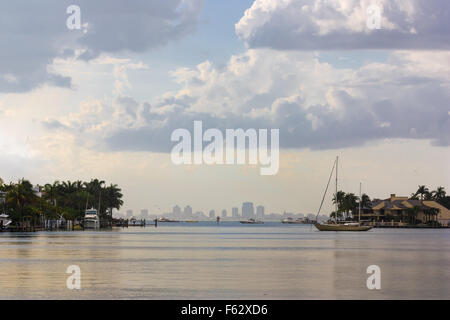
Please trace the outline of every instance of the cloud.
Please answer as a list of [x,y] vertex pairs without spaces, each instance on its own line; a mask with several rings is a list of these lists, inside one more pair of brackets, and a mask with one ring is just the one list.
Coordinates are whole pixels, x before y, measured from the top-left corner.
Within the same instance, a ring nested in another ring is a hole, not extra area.
[[[450,13],[447,0],[431,0],[427,1],[417,0],[340,0],[326,1],[304,0],[285,0],[281,1],[263,0],[256,0],[235,26],[237,35],[251,48],[263,47],[277,49],[314,50],[345,49],[417,49],[421,50],[440,49],[450,50],[450,43],[448,39],[448,33],[450,29]],[[381,9],[381,29],[370,30],[367,26],[367,20],[370,16],[367,12],[368,7],[375,4]]]
[[171,73],[183,87],[177,92],[164,94],[152,102],[139,102],[131,97],[120,96],[110,105],[101,101],[93,100],[85,102],[78,112],[62,119],[48,120],[46,127],[72,132],[80,144],[107,151],[147,151],[168,152],[171,148],[170,136],[173,130],[180,128],[192,129],[194,120],[202,120],[205,128],[217,128],[223,131],[228,128],[280,128],[280,147],[287,148],[329,149],[365,145],[381,139],[401,138],[430,140],[434,145],[448,146],[450,142],[448,130],[450,126],[449,104],[450,70],[448,64],[441,63],[450,59],[450,52],[398,51],[392,53],[387,63],[368,63],[357,69],[336,69],[325,63],[319,62],[315,54],[293,51],[286,52],[266,49],[252,49],[231,58],[225,67],[216,67],[206,60],[195,68],[181,68]]
[[54,129],[67,129],[67,127],[59,121],[55,119],[48,119],[50,120],[45,120],[42,122],[43,126],[47,129],[53,130]]
[[45,83],[62,87],[71,87],[71,78],[53,73],[49,67],[55,58],[77,57],[78,59],[89,60],[96,58],[102,53],[115,53],[124,51],[135,52],[144,52],[185,36],[195,29],[203,0],[170,0],[166,1],[148,0],[135,0],[132,4],[119,0],[81,0],[76,2],[81,10],[81,21],[83,28],[79,30],[69,30],[66,26],[66,20],[69,16],[66,12],[67,7],[72,4],[72,1],[61,0],[27,1],[20,0],[13,3],[0,2],[0,40],[3,45],[0,51],[0,92],[26,92]]

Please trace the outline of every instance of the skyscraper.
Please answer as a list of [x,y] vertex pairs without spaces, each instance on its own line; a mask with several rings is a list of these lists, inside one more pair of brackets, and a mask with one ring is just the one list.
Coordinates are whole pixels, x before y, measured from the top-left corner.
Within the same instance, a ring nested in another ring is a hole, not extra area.
[[180,215],[181,213],[181,208],[177,205],[176,204],[173,208],[173,209],[172,213],[176,215]]
[[192,216],[192,207],[188,205],[184,208],[184,215],[188,216]]
[[264,206],[260,205],[258,206],[257,206],[256,210],[256,214],[257,218],[262,219],[264,219],[265,212],[264,214],[265,209]]
[[232,210],[232,217],[235,218],[239,217],[238,207],[237,209],[237,207],[233,207]]
[[129,218],[133,216],[133,210],[127,210],[126,213],[126,217]]
[[210,218],[214,218],[215,216],[215,211],[214,210],[210,210],[209,215]]
[[242,206],[242,216],[246,218],[253,218],[254,216],[254,210],[253,203],[251,202],[244,202]]
[[226,218],[227,216],[227,211],[224,209],[223,209],[221,214],[222,218]]

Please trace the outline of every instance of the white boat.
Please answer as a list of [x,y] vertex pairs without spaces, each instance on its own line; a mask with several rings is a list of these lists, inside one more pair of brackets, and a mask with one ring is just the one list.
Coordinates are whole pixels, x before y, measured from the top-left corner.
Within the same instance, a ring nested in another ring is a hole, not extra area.
[[302,219],[299,218],[295,219],[291,217],[289,217],[287,218],[282,220],[281,222],[287,224],[303,224]]
[[137,219],[133,216],[129,219],[128,226],[145,226],[145,221],[143,220],[139,220]]
[[173,220],[163,217],[162,217],[158,219],[158,222],[178,222],[180,221]]
[[0,232],[5,231],[12,222],[12,220],[10,220],[8,215],[4,214],[0,214]]
[[281,222],[285,224],[312,224],[316,222],[311,220],[310,220],[307,218],[299,218],[293,219],[292,217],[288,217],[288,218],[282,220]]
[[260,220],[256,220],[252,218],[251,218],[248,220],[240,221],[241,224],[264,224],[264,222]]
[[100,227],[100,221],[97,210],[93,208],[90,209],[85,211],[84,224],[84,228],[87,229],[99,229]]

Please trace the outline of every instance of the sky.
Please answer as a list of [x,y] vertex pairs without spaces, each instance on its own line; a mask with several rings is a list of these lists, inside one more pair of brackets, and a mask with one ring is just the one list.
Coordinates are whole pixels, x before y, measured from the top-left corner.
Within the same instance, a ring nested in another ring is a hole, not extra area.
[[[146,209],[155,214],[169,211],[176,204],[207,212],[211,209],[220,212],[248,201],[264,205],[267,212],[316,213],[335,157],[340,156],[339,189],[358,194],[360,181],[364,192],[375,198],[387,198],[389,194],[410,195],[420,185],[450,187],[450,33],[450,4],[444,0],[336,0],[330,1],[296,0],[214,0],[122,1],[118,0],[40,1],[0,2],[0,177],[7,182],[25,177],[37,185],[52,181],[101,179],[122,187],[125,203],[121,211]],[[204,128],[231,129],[280,129],[280,168],[276,175],[262,176],[257,165],[174,165],[170,159],[171,133],[178,128],[192,129],[194,120],[202,120]],[[80,7],[80,29],[69,29],[66,23],[71,14],[66,11],[72,3]],[[366,10],[375,5],[379,10],[379,29],[369,28],[373,13]],[[325,214],[332,208],[329,195],[325,204]]]

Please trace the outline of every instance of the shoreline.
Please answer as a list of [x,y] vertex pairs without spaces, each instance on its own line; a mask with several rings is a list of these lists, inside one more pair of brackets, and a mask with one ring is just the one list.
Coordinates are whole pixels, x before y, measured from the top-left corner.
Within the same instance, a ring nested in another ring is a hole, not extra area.
[[[149,227],[154,228],[156,227],[154,223],[150,224],[151,223],[143,225],[131,225],[125,226],[115,225],[111,227],[95,229],[90,229],[76,228],[72,229],[58,228],[48,229],[41,227],[31,227],[24,230],[20,228],[11,227],[7,229],[0,232],[0,233],[16,233],[25,232],[29,233],[38,232],[68,232],[91,231],[110,231],[114,229],[137,228],[144,228]],[[450,226],[437,226],[415,225],[373,225],[372,228],[387,229],[450,229]],[[198,226],[198,223],[205,223],[217,225],[215,221],[197,221],[197,223],[192,223],[185,221],[178,221],[176,222],[165,222],[158,223],[159,226],[164,225],[172,226],[173,225],[188,225],[193,227]],[[307,224],[288,224],[276,221],[264,221],[271,224],[267,226],[277,225],[290,227],[297,226],[304,227],[313,225]],[[240,226],[244,226],[248,227],[248,225],[237,224],[240,222],[238,221],[222,221],[222,223],[237,223],[233,227]],[[260,224],[259,227],[264,226],[264,224]]]

